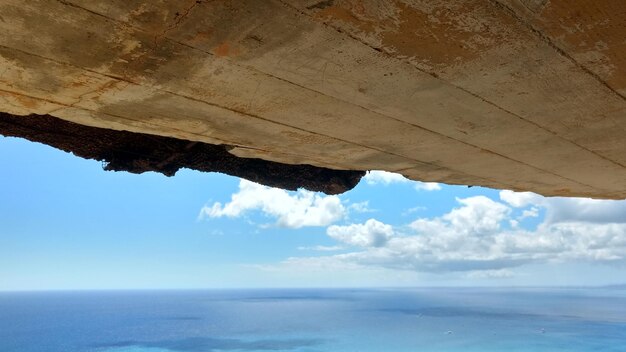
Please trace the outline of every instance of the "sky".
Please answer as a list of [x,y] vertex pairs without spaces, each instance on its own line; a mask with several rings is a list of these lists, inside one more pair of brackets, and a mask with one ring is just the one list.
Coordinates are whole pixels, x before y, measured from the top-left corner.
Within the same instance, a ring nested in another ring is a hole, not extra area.
[[163,289],[329,287],[539,286],[594,286],[626,283],[626,202],[577,198],[546,198],[533,193],[410,181],[397,174],[372,170],[355,189],[335,197],[303,190],[292,192],[271,188],[227,175],[181,170],[172,178],[154,173],[135,174],[104,171],[98,161],[85,160],[41,144],[0,135],[0,291],[114,289]]

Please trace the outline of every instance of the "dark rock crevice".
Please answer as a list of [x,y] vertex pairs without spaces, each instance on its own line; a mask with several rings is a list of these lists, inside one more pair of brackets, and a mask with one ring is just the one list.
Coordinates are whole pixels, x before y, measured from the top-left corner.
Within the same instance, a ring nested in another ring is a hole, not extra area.
[[293,165],[251,158],[241,158],[229,153],[227,145],[216,145],[147,134],[113,130],[86,126],[66,121],[49,115],[40,115],[18,116],[0,112],[0,135],[23,138],[35,142],[43,143],[86,159],[95,159],[103,162],[105,171],[126,171],[137,174],[152,171],[172,177],[181,167],[206,172],[219,172],[247,179],[264,185],[291,190],[300,188],[332,194],[342,193],[353,188],[365,173],[365,171],[336,170],[308,165]]

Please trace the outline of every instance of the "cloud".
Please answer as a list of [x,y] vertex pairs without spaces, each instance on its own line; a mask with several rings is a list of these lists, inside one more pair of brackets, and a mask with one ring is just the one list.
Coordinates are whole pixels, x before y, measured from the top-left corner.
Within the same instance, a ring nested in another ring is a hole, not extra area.
[[539,215],[539,209],[535,207],[532,207],[532,208],[525,210],[523,210],[522,215],[518,217],[518,220],[522,220],[526,218],[531,218],[538,217]]
[[497,279],[510,278],[516,275],[511,270],[505,269],[501,269],[499,270],[495,270],[473,271],[468,273],[466,277],[473,279]]
[[199,218],[217,218],[222,217],[237,218],[250,211],[259,210],[268,216],[276,218],[276,225],[288,228],[299,228],[307,226],[327,226],[345,217],[346,209],[337,196],[323,196],[309,191],[301,190],[297,192],[292,192],[260,185],[246,180],[241,180],[238,192],[232,195],[230,202],[223,204],[216,202],[210,206],[204,206],[200,212]]
[[[461,204],[461,207],[455,208],[448,213],[444,215],[441,219],[449,223],[450,227],[459,233],[469,235],[486,235],[500,230],[500,223],[507,217],[510,212],[509,208],[503,204],[496,202],[485,196],[476,196],[463,199],[456,198],[457,202]],[[412,227],[416,228],[417,222],[413,222]]]
[[585,199],[583,198],[545,198],[543,206],[547,208],[548,215],[548,220],[555,223],[573,221],[581,221],[593,223],[626,223],[626,201]]
[[307,250],[312,251],[321,251],[326,252],[343,250],[344,248],[341,246],[326,246],[319,245],[315,246],[311,246],[309,247],[305,246],[301,246],[296,249],[303,251]]
[[[372,218],[362,223],[334,225],[337,221],[348,220],[348,212],[369,212],[369,204],[365,202],[351,204],[335,196],[327,196],[307,191],[289,192],[241,180],[238,190],[225,205],[219,202],[203,207],[200,218],[239,217],[255,210],[276,219],[276,226],[295,228],[307,226],[327,226],[326,234],[339,243],[334,246],[299,247],[298,249],[323,252],[346,251],[338,254],[326,253],[320,256],[289,258],[283,265],[311,266],[318,268],[358,268],[438,273],[449,272],[464,272],[467,277],[484,278],[508,277],[512,268],[531,263],[575,261],[589,261],[607,263],[626,262],[626,201],[612,201],[577,198],[545,197],[529,192],[501,191],[497,200],[482,196],[456,198],[457,206],[440,216],[418,218],[408,224],[396,226]],[[384,172],[369,172],[369,182],[389,184],[395,182],[410,182],[400,175]],[[543,217],[543,221],[533,229],[524,228],[523,219]]]
[[417,207],[413,207],[406,210],[401,213],[402,216],[407,216],[413,213],[421,211],[427,210],[427,208],[423,206],[415,206]]
[[418,191],[436,191],[441,190],[440,184],[435,182],[429,182],[413,181],[406,178],[401,174],[383,171],[373,170],[375,171],[368,171],[367,173],[363,178],[368,185],[388,185],[396,183],[409,183],[409,182],[414,184],[414,189]]
[[516,192],[508,190],[504,190],[499,192],[500,199],[510,205],[510,206],[518,208],[527,206],[533,204],[542,204],[544,197],[534,193],[530,192]]
[[391,226],[378,221],[374,219],[369,219],[363,224],[353,224],[346,226],[339,226],[335,225],[331,226],[327,229],[327,233],[330,237],[346,244],[363,247],[379,247],[385,245],[385,244],[393,234],[393,230]]
[[[500,192],[500,198],[513,207],[518,208],[533,207],[528,211],[533,212],[532,208],[541,207],[546,208],[546,221],[550,223],[568,222],[573,221],[596,223],[600,224],[605,223],[626,223],[626,201],[608,200],[602,200],[583,198],[545,197],[529,192],[515,192],[506,190]],[[523,212],[529,216],[533,214],[525,211]]]
[[370,209],[369,206],[369,201],[362,201],[364,202],[353,203],[348,206],[349,210],[358,213],[366,213],[375,212],[375,210]]
[[426,191],[436,191],[441,190],[441,187],[439,183],[431,182],[424,182],[416,181],[414,188],[419,191],[423,190]]
[[[626,201],[619,202],[556,198],[546,198],[532,194],[516,194],[503,191],[500,202],[483,196],[456,199],[459,205],[440,217],[420,218],[405,226],[396,227],[371,219],[362,224],[354,224],[343,226],[330,226],[327,230],[328,235],[340,242],[358,247],[357,251],[329,256],[306,258],[290,258],[288,262],[315,266],[373,267],[437,273],[446,272],[466,272],[469,278],[506,277],[511,275],[511,269],[529,263],[584,261],[610,263],[626,261],[626,223],[620,215]],[[517,226],[507,227],[502,224],[517,223],[516,218],[535,217],[539,212],[539,207],[544,207],[551,218],[547,218],[533,230],[524,229]],[[606,213],[600,214],[589,205],[596,204]],[[599,224],[600,219],[608,220]]]
[[405,183],[411,181],[406,178],[400,174],[383,171],[374,170],[372,171],[368,171],[366,175],[363,178],[368,185],[375,185],[379,184],[388,185],[394,183]]

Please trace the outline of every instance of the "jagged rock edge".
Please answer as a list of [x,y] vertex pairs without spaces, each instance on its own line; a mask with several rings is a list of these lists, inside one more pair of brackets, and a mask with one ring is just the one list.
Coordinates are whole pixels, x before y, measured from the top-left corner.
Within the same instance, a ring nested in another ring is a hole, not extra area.
[[327,194],[339,194],[354,188],[364,175],[366,171],[336,170],[309,165],[292,165],[258,159],[238,157],[228,152],[231,146],[225,145],[217,145],[154,135],[86,126],[67,121],[48,115],[37,115],[19,116],[0,112],[0,134],[9,137],[17,137],[48,145],[86,159],[94,159],[103,162],[103,169],[111,171],[125,171],[138,174],[149,171],[157,172],[172,177],[181,167],[206,172],[219,172],[239,177],[268,186],[291,190],[304,189],[323,192]]

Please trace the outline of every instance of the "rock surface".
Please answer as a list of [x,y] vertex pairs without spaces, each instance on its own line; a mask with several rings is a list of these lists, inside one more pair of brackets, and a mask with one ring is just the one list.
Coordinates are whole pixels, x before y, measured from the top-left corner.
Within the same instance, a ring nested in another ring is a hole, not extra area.
[[308,165],[339,170],[379,169],[400,173],[412,179],[532,191],[546,195],[583,196],[620,199],[626,196],[626,4],[620,1],[546,0],[218,0],[34,0],[30,1],[0,0],[0,111],[14,115],[48,115],[83,125],[227,146],[232,155],[295,165]]
[[228,153],[229,146],[209,144],[159,136],[85,126],[66,121],[47,115],[43,116],[35,115],[24,117],[0,113],[0,132],[7,136],[18,137],[46,144],[86,159],[94,159],[103,162],[103,168],[108,171],[125,171],[133,173],[140,173],[151,171],[173,176],[179,169],[186,168],[206,172],[220,172],[244,178],[261,184],[295,191],[300,188],[332,194],[342,193],[356,186],[366,172],[334,170],[307,165],[292,165],[250,158],[240,158]]

